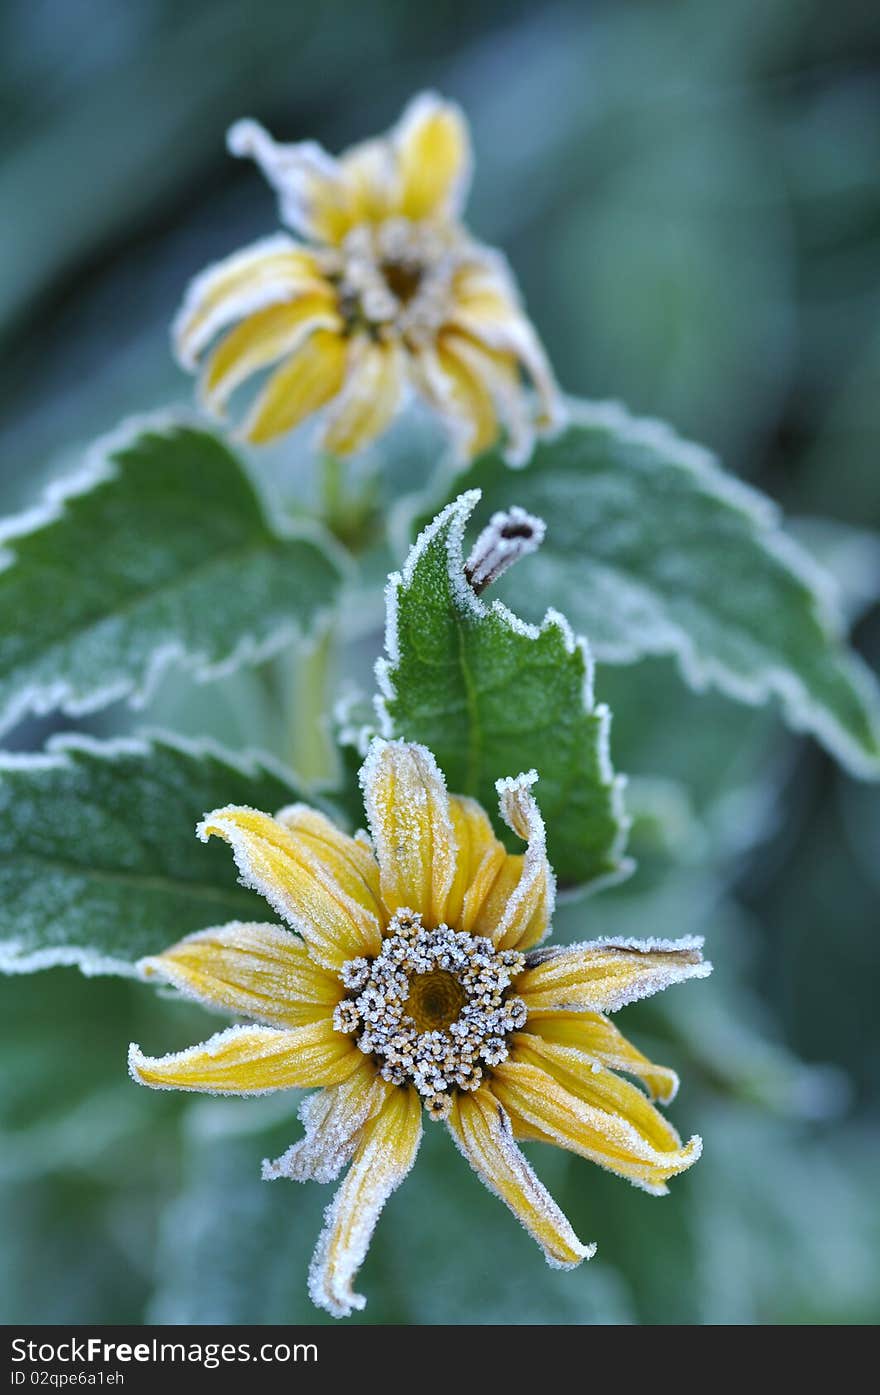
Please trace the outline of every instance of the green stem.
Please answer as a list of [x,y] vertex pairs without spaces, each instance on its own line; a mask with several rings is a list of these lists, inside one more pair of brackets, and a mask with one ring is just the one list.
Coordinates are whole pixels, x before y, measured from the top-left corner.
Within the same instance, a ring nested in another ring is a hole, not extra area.
[[329,454],[320,456],[319,490],[320,496],[320,518],[326,528],[356,557],[375,541],[382,524],[377,511],[378,505],[377,481],[374,476],[361,481],[358,488],[353,484],[347,461]]
[[321,458],[320,480],[321,502],[321,511],[325,524],[330,531],[338,535],[344,531],[351,502],[345,499],[346,473],[344,463],[339,457],[324,453]]
[[290,734],[290,757],[293,768],[306,783],[315,784],[328,779],[334,774],[335,756],[330,734],[331,686],[335,662],[336,648],[334,627],[329,623],[323,633],[297,656],[291,695],[292,723]]

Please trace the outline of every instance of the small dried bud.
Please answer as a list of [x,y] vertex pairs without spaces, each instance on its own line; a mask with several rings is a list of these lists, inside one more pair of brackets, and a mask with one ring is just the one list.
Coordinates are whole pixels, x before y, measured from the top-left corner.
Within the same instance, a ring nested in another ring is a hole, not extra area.
[[495,513],[477,539],[465,567],[465,576],[475,593],[479,595],[511,566],[523,557],[537,550],[544,538],[546,530],[543,520],[514,505],[510,510]]

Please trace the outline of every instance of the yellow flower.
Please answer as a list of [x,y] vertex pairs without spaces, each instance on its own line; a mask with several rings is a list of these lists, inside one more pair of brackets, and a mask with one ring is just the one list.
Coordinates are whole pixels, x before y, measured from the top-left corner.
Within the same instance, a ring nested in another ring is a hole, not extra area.
[[561,401],[542,347],[520,303],[513,280],[502,255],[472,240],[458,219],[470,179],[471,158],[468,126],[459,108],[429,93],[413,100],[389,135],[359,144],[335,159],[313,142],[280,145],[257,123],[247,119],[232,126],[227,140],[233,154],[254,157],[279,195],[281,218],[304,242],[283,233],[259,241],[205,270],[191,284],[172,331],[180,364],[194,371],[211,341],[222,335],[202,368],[201,395],[207,408],[220,415],[234,390],[258,371],[273,369],[242,427],[245,439],[262,444],[287,432],[328,403],[320,444],[340,456],[363,448],[390,424],[411,385],[442,416],[462,459],[491,446],[504,426],[511,459],[522,460],[529,454],[535,422],[522,376],[532,383],[539,400],[538,426],[553,426],[561,420]]
[[[422,746],[376,738],[360,774],[372,837],[343,835],[321,812],[296,804],[273,816],[233,805],[209,814],[198,829],[203,840],[216,835],[230,843],[243,882],[259,891],[297,934],[273,924],[234,924],[198,933],[141,965],[144,976],[157,977],[199,1001],[255,1020],[220,1032],[199,1047],[152,1059],[132,1045],[129,1066],[136,1081],[155,1088],[249,1095],[293,1087],[322,1087],[300,1107],[306,1135],[276,1161],[263,1163],[263,1177],[329,1181],[351,1164],[331,1206],[311,1267],[310,1292],[315,1303],[340,1317],[365,1304],[352,1288],[381,1209],[415,1162],[424,1109],[431,1119],[445,1119],[459,1151],[538,1242],[551,1266],[573,1268],[595,1251],[580,1241],[517,1145],[517,1140],[539,1140],[576,1152],[655,1194],[699,1157],[700,1139],[686,1144],[649,1100],[671,1101],[678,1084],[674,1071],[653,1064],[621,1035],[605,1014],[677,982],[709,973],[697,941],[600,941],[535,950],[547,931],[554,902],[554,880],[545,849],[544,826],[531,790],[535,772],[498,782],[501,814],[527,846],[524,855],[507,854],[479,804],[448,793],[433,756]],[[645,1093],[616,1072],[636,1077]]]

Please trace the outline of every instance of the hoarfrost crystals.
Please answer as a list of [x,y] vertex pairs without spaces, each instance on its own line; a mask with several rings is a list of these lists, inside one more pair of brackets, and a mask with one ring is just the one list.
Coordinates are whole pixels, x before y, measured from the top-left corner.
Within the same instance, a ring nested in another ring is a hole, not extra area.
[[472,588],[479,594],[494,582],[516,562],[538,549],[545,536],[546,527],[543,520],[516,505],[508,510],[495,513],[479,536],[465,565],[465,575]]
[[454,930],[444,924],[433,930],[423,929],[420,914],[403,909],[392,919],[380,954],[370,966],[360,958],[344,964],[340,975],[355,995],[337,1004],[332,1021],[337,1032],[355,1035],[361,1052],[379,1058],[381,1078],[394,1085],[414,1084],[432,1120],[448,1117],[454,1088],[474,1092],[483,1081],[484,1067],[496,1066],[508,1056],[507,1034],[524,1026],[527,1015],[522,999],[506,995],[514,979],[525,967],[524,955],[511,950],[496,952],[490,940]]

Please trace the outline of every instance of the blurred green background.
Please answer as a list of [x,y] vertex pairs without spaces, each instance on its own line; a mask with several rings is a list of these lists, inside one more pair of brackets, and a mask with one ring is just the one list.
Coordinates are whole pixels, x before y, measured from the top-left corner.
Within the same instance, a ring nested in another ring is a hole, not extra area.
[[[388,126],[412,91],[428,85],[462,101],[472,120],[478,163],[469,221],[479,235],[506,248],[565,388],[668,418],[782,503],[801,539],[837,574],[863,653],[880,656],[880,156],[877,5],[816,0],[478,3],[328,0],[309,7],[276,0],[6,0],[0,12],[0,337],[0,512],[32,504],[44,482],[123,415],[189,399],[190,387],[168,356],[167,326],[186,280],[208,261],[274,228],[274,201],[253,171],[224,155],[225,126],[250,113],[286,138],[315,137],[335,148]],[[878,1158],[880,797],[843,778],[818,749],[785,735],[774,715],[688,694],[665,662],[599,673],[598,694],[613,706],[616,766],[631,773],[638,873],[626,886],[559,910],[558,935],[705,933],[717,974],[622,1015],[624,1030],[684,1075],[672,1115],[682,1131],[703,1133],[705,1158],[659,1202],[577,1160],[533,1149],[540,1171],[599,1256],[571,1275],[548,1270],[530,1239],[466,1171],[441,1131],[430,1129],[417,1169],[384,1215],[361,1281],[370,1301],[359,1321],[433,1323],[867,1323],[880,1317]],[[129,1039],[159,1053],[204,1037],[217,1021],[130,984],[61,970],[1,981],[0,1321],[11,1322],[322,1322],[305,1295],[305,1273],[328,1190],[259,1182],[259,1159],[280,1152],[296,1133],[292,1098],[195,1102],[135,1089],[124,1074]],[[243,746],[273,745],[280,722],[252,673],[218,689],[167,678],[146,718]],[[368,632],[349,650],[349,671],[364,673],[378,640]],[[29,722],[10,746],[33,750],[58,723]],[[114,710],[88,727],[105,734],[132,720]]]

